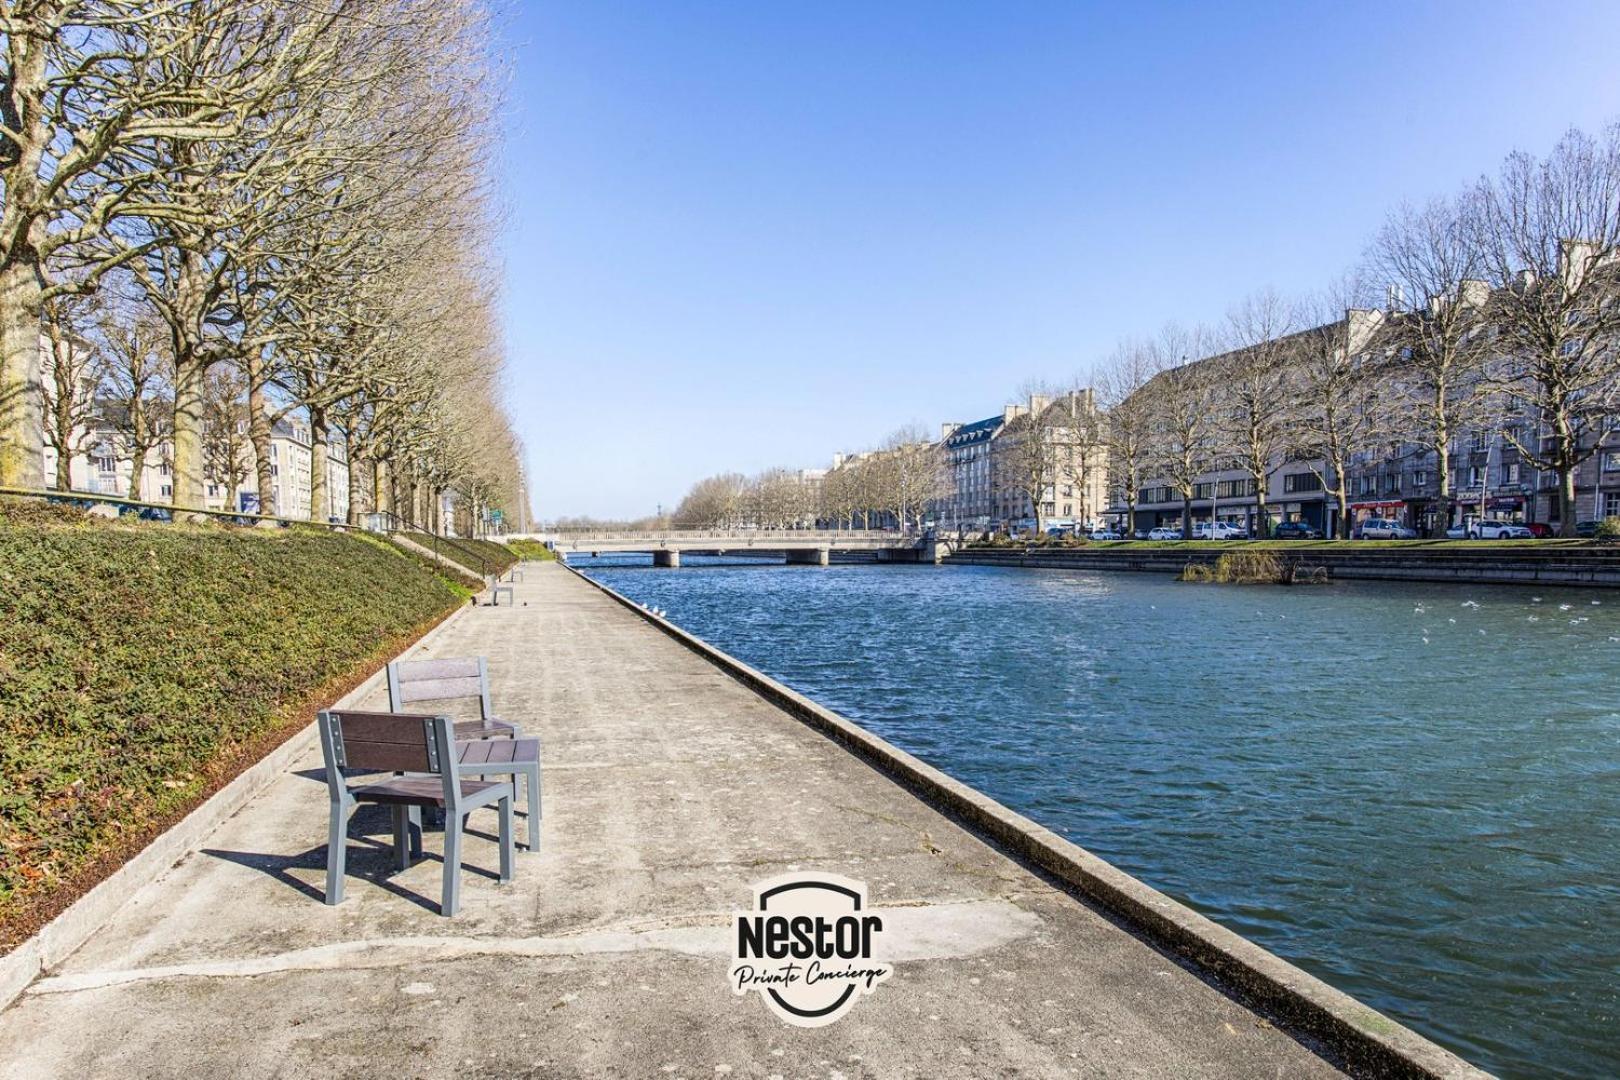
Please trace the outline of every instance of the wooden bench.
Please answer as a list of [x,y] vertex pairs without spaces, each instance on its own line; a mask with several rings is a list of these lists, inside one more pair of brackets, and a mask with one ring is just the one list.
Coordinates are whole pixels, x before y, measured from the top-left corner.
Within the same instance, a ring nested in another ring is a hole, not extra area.
[[457,741],[491,738],[515,738],[521,735],[520,726],[493,716],[486,660],[482,657],[390,662],[386,668],[390,711],[403,712],[410,705],[422,702],[445,702],[478,698],[480,719],[455,723],[454,734]]
[[540,768],[540,741],[534,737],[533,738],[491,739],[457,743],[458,771],[461,776],[510,776],[515,793],[519,777],[523,777],[526,783],[525,814],[527,821],[527,850],[532,853],[539,852],[542,806]]
[[[513,848],[513,783],[463,779],[456,763],[460,752],[453,740],[451,723],[447,717],[415,714],[350,711],[320,711],[318,719],[330,798],[330,814],[325,903],[332,906],[343,902],[348,822],[353,810],[361,803],[389,805],[393,815],[393,846],[399,869],[408,868],[412,852],[420,852],[420,828],[413,830],[412,812],[419,814],[423,807],[443,810],[445,821],[441,915],[453,916],[459,908],[462,844],[466,814],[477,808],[494,805],[499,813],[500,882],[512,880]],[[344,771],[415,773],[350,788]]]

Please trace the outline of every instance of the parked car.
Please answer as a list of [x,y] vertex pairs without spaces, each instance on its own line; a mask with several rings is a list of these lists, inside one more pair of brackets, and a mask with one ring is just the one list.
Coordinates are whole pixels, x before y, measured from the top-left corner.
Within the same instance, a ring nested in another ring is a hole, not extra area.
[[173,520],[172,512],[168,509],[156,506],[143,506],[125,505],[120,508],[120,516],[127,517],[134,517],[141,521],[162,522],[167,523]]
[[1523,524],[1505,521],[1487,520],[1474,523],[1469,533],[1472,539],[1530,539],[1534,534]]
[[1124,539],[1124,535],[1116,529],[1108,526],[1104,526],[1093,530],[1089,535],[1091,540],[1096,541],[1105,541],[1120,540]]
[[1272,534],[1274,539],[1283,540],[1317,540],[1323,538],[1323,533],[1304,522],[1294,521],[1278,523],[1274,528]]
[[1576,536],[1582,538],[1595,538],[1599,522],[1595,520],[1589,521],[1577,521],[1576,526]]
[[1417,532],[1391,519],[1375,518],[1368,518],[1360,526],[1358,533],[1362,539],[1392,539],[1401,540],[1418,538]]
[[1458,524],[1448,527],[1445,532],[1445,536],[1449,539],[1454,540],[1459,540],[1471,538],[1471,532],[1469,526],[1462,524]]
[[1242,527],[1226,522],[1217,522],[1212,529],[1209,523],[1202,523],[1195,526],[1193,535],[1194,539],[1206,540],[1210,539],[1221,540],[1247,539],[1247,531]]
[[1161,526],[1150,530],[1147,539],[1157,541],[1176,541],[1183,539],[1181,527]]
[[1533,537],[1540,539],[1550,538],[1556,535],[1553,529],[1549,524],[1541,522],[1531,522],[1524,525],[1531,533]]
[[1132,534],[1132,538],[1136,540],[1145,540],[1150,538],[1151,534],[1151,530],[1138,528]]

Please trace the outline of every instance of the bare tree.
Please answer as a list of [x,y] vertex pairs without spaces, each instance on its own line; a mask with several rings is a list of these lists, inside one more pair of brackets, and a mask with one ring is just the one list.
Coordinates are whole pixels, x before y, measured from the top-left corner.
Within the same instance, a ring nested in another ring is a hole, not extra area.
[[1481,256],[1494,284],[1488,307],[1502,363],[1493,365],[1491,385],[1512,395],[1532,414],[1528,430],[1507,428],[1509,439],[1527,463],[1557,473],[1560,533],[1576,535],[1575,476],[1581,463],[1598,451],[1620,411],[1620,259],[1620,126],[1617,122],[1598,139],[1572,129],[1543,160],[1521,152],[1510,155],[1495,178],[1482,181],[1473,195],[1478,211],[1474,218]]
[[125,310],[109,314],[99,327],[99,336],[107,352],[107,411],[105,419],[120,436],[123,452],[132,465],[127,497],[137,500],[158,494],[143,492],[143,481],[149,457],[170,435],[172,412],[171,382],[172,363],[166,352],[167,331],[155,321]]
[[100,390],[105,372],[103,355],[88,337],[96,314],[94,297],[59,293],[44,303],[44,330],[47,343],[46,376],[43,384],[45,411],[45,444],[56,452],[56,489],[71,490],[71,462],[102,434],[97,429]]
[[1226,331],[1226,352],[1211,361],[1215,398],[1211,433],[1217,457],[1234,462],[1244,471],[1256,499],[1258,535],[1269,538],[1272,523],[1268,505],[1270,478],[1281,465],[1290,436],[1289,409],[1298,317],[1292,305],[1270,290],[1247,298],[1229,313]]
[[1036,536],[1043,535],[1045,522],[1052,513],[1047,508],[1062,474],[1058,451],[1064,433],[1065,410],[1053,404],[1062,393],[1044,382],[1030,381],[1020,388],[1017,412],[1006,424],[992,451],[992,467],[997,487],[1017,493],[1029,506]]
[[1208,365],[1195,362],[1206,352],[1209,335],[1203,328],[1186,329],[1173,325],[1166,327],[1152,346],[1159,372],[1147,387],[1152,417],[1152,451],[1154,471],[1168,481],[1180,496],[1183,504],[1182,527],[1184,540],[1192,538],[1192,504],[1199,478],[1216,466],[1214,420],[1216,398],[1215,371]]
[[1152,395],[1143,391],[1157,372],[1154,350],[1147,342],[1128,341],[1121,344],[1099,372],[1098,389],[1106,419],[1104,429],[1111,489],[1126,508],[1128,516],[1123,531],[1127,536],[1135,529],[1141,485],[1152,462],[1155,422]]
[[208,372],[204,387],[202,444],[205,476],[220,486],[223,502],[227,508],[235,509],[238,490],[249,474],[249,445],[246,432],[246,380],[234,368],[223,366]]
[[1342,540],[1351,537],[1348,473],[1353,461],[1388,442],[1389,409],[1383,398],[1383,359],[1376,347],[1380,342],[1385,312],[1353,307],[1358,291],[1354,284],[1345,283],[1314,300],[1315,326],[1298,337],[1295,352],[1290,434],[1286,457],[1306,463],[1337,505],[1337,533]]
[[1483,370],[1490,343],[1485,310],[1489,286],[1482,279],[1483,263],[1475,222],[1476,200],[1434,200],[1420,210],[1405,206],[1390,216],[1368,249],[1365,273],[1368,279],[1387,283],[1390,291],[1383,340],[1390,354],[1387,385],[1402,405],[1394,414],[1405,421],[1391,436],[1414,443],[1433,456],[1439,486],[1435,533],[1441,535],[1453,516],[1452,447],[1455,438],[1478,422],[1487,401]]

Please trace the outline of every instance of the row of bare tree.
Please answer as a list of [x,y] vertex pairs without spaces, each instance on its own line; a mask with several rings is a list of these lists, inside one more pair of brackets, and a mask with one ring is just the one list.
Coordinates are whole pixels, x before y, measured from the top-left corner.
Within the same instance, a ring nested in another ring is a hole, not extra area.
[[149,454],[169,446],[174,505],[202,507],[205,477],[234,488],[249,459],[262,500],[269,499],[271,428],[289,412],[307,421],[313,445],[312,502],[317,517],[330,505],[324,465],[332,441],[341,439],[349,461],[351,515],[368,506],[422,519],[441,493],[454,488],[473,507],[513,506],[520,492],[520,448],[503,409],[489,182],[495,86],[483,9],[471,0],[5,0],[0,7],[5,64],[0,109],[0,486],[41,487],[41,445],[56,445],[59,462],[81,451],[86,428],[112,428],[138,482]]
[[1457,447],[1462,440],[1502,440],[1526,467],[1556,474],[1560,529],[1574,535],[1576,475],[1620,420],[1620,124],[1595,137],[1572,130],[1544,157],[1511,153],[1498,171],[1448,198],[1394,212],[1369,246],[1363,265],[1327,294],[1296,304],[1269,292],[1242,302],[1219,329],[1169,326],[1153,339],[1126,341],[1094,376],[1107,414],[1107,444],[1116,497],[1134,512],[1144,484],[1166,484],[1183,500],[1188,529],[1195,487],[1217,471],[1236,472],[1252,487],[1264,522],[1271,479],[1289,461],[1308,465],[1337,502],[1342,530],[1350,525],[1348,475],[1360,464],[1395,460],[1430,468],[1438,481],[1438,529],[1450,520],[1456,498]]
[[948,478],[942,449],[922,428],[911,426],[897,430],[875,449],[841,456],[831,470],[768,469],[752,477],[730,472],[705,478],[694,484],[675,510],[672,523],[681,528],[788,528],[818,525],[849,528],[908,527],[920,524],[929,508],[947,492]]

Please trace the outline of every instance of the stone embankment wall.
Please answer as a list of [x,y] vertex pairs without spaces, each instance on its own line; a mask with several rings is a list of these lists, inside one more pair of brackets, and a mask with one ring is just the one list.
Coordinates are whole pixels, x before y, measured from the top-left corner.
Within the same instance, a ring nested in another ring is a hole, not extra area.
[[[1391,580],[1480,584],[1523,584],[1620,588],[1620,548],[1590,547],[1468,549],[1459,547],[1422,552],[1396,548],[1368,548],[1362,551],[1273,549],[1305,571],[1323,570],[1332,579]],[[945,564],[1147,572],[1177,575],[1189,564],[1212,564],[1223,553],[1220,549],[1131,548],[1073,549],[966,549],[945,557]]]

